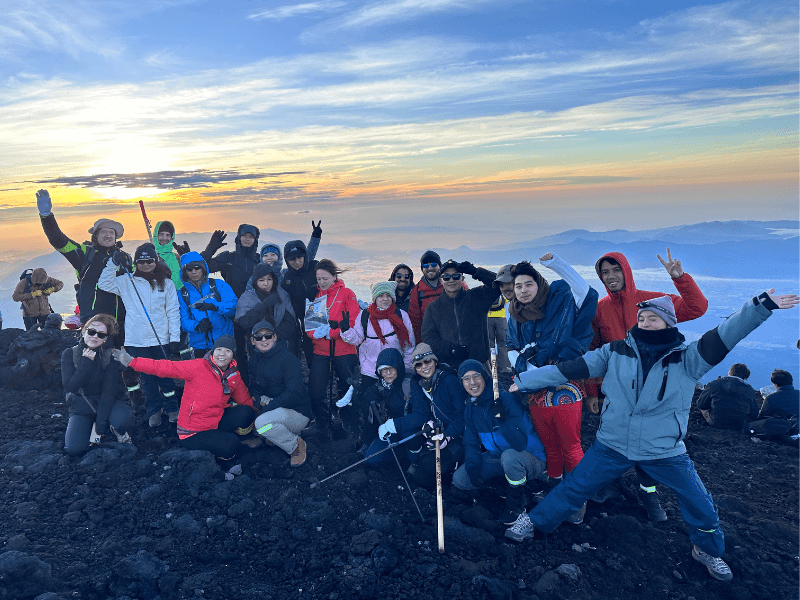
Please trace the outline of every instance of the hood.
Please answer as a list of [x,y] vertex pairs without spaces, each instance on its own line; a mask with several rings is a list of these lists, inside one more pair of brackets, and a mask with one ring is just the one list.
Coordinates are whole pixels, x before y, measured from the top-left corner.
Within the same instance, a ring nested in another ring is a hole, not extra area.
[[395,277],[398,270],[402,268],[408,270],[411,275],[409,287],[407,289],[406,294],[410,293],[412,288],[415,284],[414,279],[414,273],[412,269],[407,265],[403,263],[396,265],[392,271],[388,281],[395,281]]
[[48,277],[46,272],[44,268],[35,268],[31,275],[31,285],[39,285],[43,284],[47,281]]
[[279,256],[273,268],[276,272],[280,272],[284,265],[283,262],[283,254],[281,250],[278,245],[271,243],[266,243],[260,250],[259,254],[259,258],[260,262],[263,262],[263,256],[268,252],[274,252]]
[[180,276],[182,281],[185,283],[189,281],[185,273],[184,268],[187,264],[195,262],[201,262],[204,264],[206,271],[206,279],[208,276],[208,267],[207,263],[200,253],[195,251],[191,251],[182,255],[180,261],[181,271]]
[[[249,224],[241,224],[238,228],[236,237],[235,238],[236,252],[241,252],[247,254],[251,254],[254,260],[257,256],[258,240],[260,232],[258,228]],[[249,248],[244,248],[240,243],[240,238],[244,233],[249,233],[255,236],[255,243]]]
[[[173,247],[172,243],[175,241],[176,235],[174,225],[168,221],[159,221],[155,226],[153,232],[153,242],[156,248],[156,252],[160,255],[173,252]],[[162,245],[158,241],[158,234],[163,229],[172,233],[172,240],[167,244]]]
[[396,348],[388,348],[381,351],[378,355],[376,362],[376,374],[379,379],[381,378],[377,368],[380,366],[390,366],[395,368],[399,372],[396,381],[401,381],[405,376],[405,368],[402,355],[400,353]]
[[473,399],[468,393],[469,401],[479,404],[484,404],[485,402],[493,400],[493,384],[491,376],[486,370],[482,363],[473,359],[468,359],[461,363],[458,369],[458,373],[459,381],[468,371],[475,371],[481,374],[485,383],[485,387],[482,393],[478,398]]
[[[603,261],[608,258],[611,258],[618,262],[622,269],[625,281],[624,282],[624,289],[617,294],[635,294],[637,290],[630,266],[626,258],[622,253],[616,252],[610,252],[603,255],[595,264],[595,269],[599,279],[600,277],[600,266]],[[606,288],[607,296],[611,297],[613,293]]]
[[286,243],[284,247],[283,257],[288,261],[301,255],[303,256],[307,256],[307,250],[305,244],[300,240],[293,240]]

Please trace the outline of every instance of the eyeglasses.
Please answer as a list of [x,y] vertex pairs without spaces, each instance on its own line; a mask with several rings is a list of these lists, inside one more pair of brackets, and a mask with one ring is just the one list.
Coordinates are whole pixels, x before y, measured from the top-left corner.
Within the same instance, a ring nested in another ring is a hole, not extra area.
[[154,264],[156,261],[153,259],[140,259],[135,261],[137,265],[147,265]]
[[454,281],[459,281],[463,275],[459,273],[454,273],[452,274],[445,274],[441,275],[441,279],[444,281],[448,281],[451,279]]
[[406,274],[396,273],[395,275],[395,279],[409,279],[412,277],[411,274]]
[[271,334],[255,335],[252,336],[255,341],[259,342],[263,340],[269,340],[273,339],[274,335],[270,333]]
[[477,382],[482,379],[482,375],[478,374],[473,374],[475,375],[466,375],[461,378],[462,380],[463,381],[468,383],[473,382]]
[[86,330],[86,334],[91,337],[96,337],[99,339],[105,339],[108,337],[108,333],[98,331],[94,329],[90,328]]
[[192,265],[185,267],[185,269],[188,273],[188,271],[203,270],[203,267],[199,265]]
[[421,361],[414,363],[414,369],[419,368],[423,366],[423,365],[427,365],[433,362],[433,359],[429,358],[425,358],[427,359],[422,359]]
[[421,265],[422,269],[434,268],[439,266],[439,263],[435,262],[430,262],[432,263],[422,263]]

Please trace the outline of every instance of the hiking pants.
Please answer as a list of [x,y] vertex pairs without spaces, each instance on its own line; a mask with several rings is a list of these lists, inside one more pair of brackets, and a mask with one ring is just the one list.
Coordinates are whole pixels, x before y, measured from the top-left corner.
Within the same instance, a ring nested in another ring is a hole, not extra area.
[[[166,412],[178,411],[178,403],[175,393],[175,384],[172,378],[163,378],[143,373],[138,373],[140,388],[145,398],[146,417],[148,418],[162,409]],[[126,347],[127,352],[135,358],[139,357],[157,360],[164,360],[165,355],[170,356],[169,345],[163,346],[139,347]]]
[[[486,481],[493,478],[504,476],[509,485],[524,485],[528,480],[546,478],[546,467],[545,462],[527,451],[520,452],[512,449],[508,449],[499,454],[482,453],[481,478]],[[463,490],[472,490],[477,489],[470,479],[463,463],[455,472],[453,478],[453,485],[457,488]]]
[[237,405],[225,409],[216,429],[199,432],[180,441],[182,446],[189,450],[208,450],[216,457],[223,460],[232,460],[242,448],[241,438],[252,430],[255,414],[252,408],[246,405]]
[[255,428],[257,433],[289,454],[295,451],[298,444],[298,436],[309,421],[308,417],[294,410],[281,407],[261,414],[255,421]]
[[556,478],[563,476],[565,463],[567,471],[572,471],[581,460],[583,456],[580,440],[580,436],[582,401],[572,403],[552,406],[530,406],[530,412],[534,426],[544,446],[547,460],[547,469],[549,477]]

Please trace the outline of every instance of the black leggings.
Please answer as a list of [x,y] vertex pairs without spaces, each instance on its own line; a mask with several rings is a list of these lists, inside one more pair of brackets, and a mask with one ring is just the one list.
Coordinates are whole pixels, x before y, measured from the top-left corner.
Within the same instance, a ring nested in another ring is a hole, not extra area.
[[[423,443],[416,461],[414,472],[409,478],[410,482],[417,486],[429,489],[435,488],[436,484],[436,470],[435,451],[429,450],[424,442]],[[441,473],[443,477],[454,472],[458,465],[462,464],[464,460],[464,453],[463,448],[459,442],[450,441],[444,449],[440,450]]]
[[245,405],[238,405],[225,409],[217,428],[213,430],[202,431],[182,440],[180,445],[189,450],[208,450],[217,458],[224,460],[234,459],[241,447],[241,436],[249,433],[252,428],[255,416],[253,409]]

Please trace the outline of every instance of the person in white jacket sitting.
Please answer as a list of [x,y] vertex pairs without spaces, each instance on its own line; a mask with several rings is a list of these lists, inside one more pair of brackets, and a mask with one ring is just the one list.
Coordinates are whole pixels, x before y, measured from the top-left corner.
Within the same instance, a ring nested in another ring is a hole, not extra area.
[[[134,257],[135,271],[131,274],[131,257],[120,250],[116,251],[105,267],[98,281],[98,288],[119,295],[126,309],[125,326],[125,348],[131,356],[158,360],[168,358],[171,351],[177,354],[180,340],[180,313],[178,296],[169,269],[158,256],[153,244],[145,243],[137,248]],[[175,385],[172,379],[140,374],[140,385],[145,398],[146,416],[151,427],[159,427],[162,421],[162,414],[166,411],[170,424],[177,421],[179,407],[175,393]],[[120,265],[127,273],[116,276]]]

